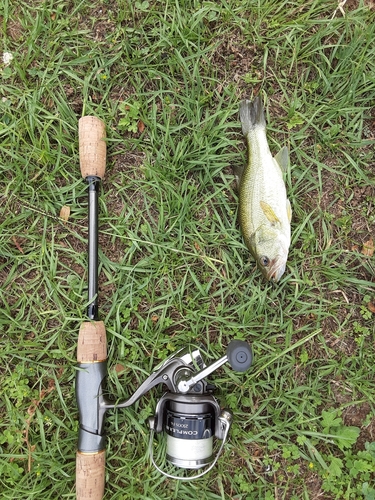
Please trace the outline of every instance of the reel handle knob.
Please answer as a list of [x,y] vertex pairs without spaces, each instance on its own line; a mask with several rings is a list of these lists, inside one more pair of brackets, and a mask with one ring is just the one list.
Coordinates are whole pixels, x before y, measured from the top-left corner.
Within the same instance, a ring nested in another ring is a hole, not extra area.
[[227,358],[230,365],[233,370],[239,372],[243,372],[249,369],[252,363],[253,359],[253,355],[251,347],[247,342],[240,340],[232,340],[229,344],[226,351]]

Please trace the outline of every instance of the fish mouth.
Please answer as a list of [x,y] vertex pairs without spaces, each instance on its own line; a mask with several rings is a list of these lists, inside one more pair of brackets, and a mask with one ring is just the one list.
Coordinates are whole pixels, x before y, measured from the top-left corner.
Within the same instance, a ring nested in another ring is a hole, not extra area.
[[280,256],[277,257],[271,261],[270,266],[265,269],[264,270],[266,279],[270,281],[278,282],[281,278],[284,273],[286,268],[286,264],[285,259],[284,259]]

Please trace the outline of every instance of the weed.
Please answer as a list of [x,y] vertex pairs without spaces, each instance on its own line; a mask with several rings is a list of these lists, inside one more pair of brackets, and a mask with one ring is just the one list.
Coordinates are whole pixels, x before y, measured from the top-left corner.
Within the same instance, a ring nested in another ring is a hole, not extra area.
[[141,107],[141,103],[137,101],[133,102],[134,103],[123,102],[119,104],[119,109],[120,117],[118,124],[119,130],[123,129],[129,132],[133,132],[134,133],[138,131],[139,115],[140,109]]

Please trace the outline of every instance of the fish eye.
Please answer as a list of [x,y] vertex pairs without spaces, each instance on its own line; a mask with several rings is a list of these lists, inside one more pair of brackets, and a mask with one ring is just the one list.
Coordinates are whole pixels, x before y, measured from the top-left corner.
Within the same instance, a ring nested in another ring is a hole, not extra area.
[[261,257],[260,258],[260,262],[262,266],[267,267],[269,265],[270,261],[268,257],[267,256],[263,256]]

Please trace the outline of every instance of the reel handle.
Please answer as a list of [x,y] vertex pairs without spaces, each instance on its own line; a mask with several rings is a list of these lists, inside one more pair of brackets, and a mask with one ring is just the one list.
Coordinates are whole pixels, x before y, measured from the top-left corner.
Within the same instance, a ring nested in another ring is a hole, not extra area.
[[104,177],[106,165],[106,131],[104,122],[94,116],[85,116],[80,118],[78,123],[79,131],[79,147],[80,167],[82,176],[85,180],[88,177],[97,177],[101,179]]
[[252,349],[247,342],[240,340],[234,340],[229,343],[226,351],[226,355],[192,376],[188,378],[184,377],[184,376],[177,381],[178,392],[185,394],[196,384],[205,378],[227,362],[228,362],[233,370],[239,372],[243,372],[249,369],[252,363],[253,357]]
[[105,477],[105,443],[103,426],[104,412],[100,411],[99,402],[101,390],[101,385],[106,373],[106,362],[107,354],[105,325],[101,320],[97,322],[86,322],[82,323],[79,334],[77,352],[78,368],[76,382],[76,391],[77,403],[80,415],[80,422],[78,451],[76,457],[76,500],[100,500],[104,497]]

